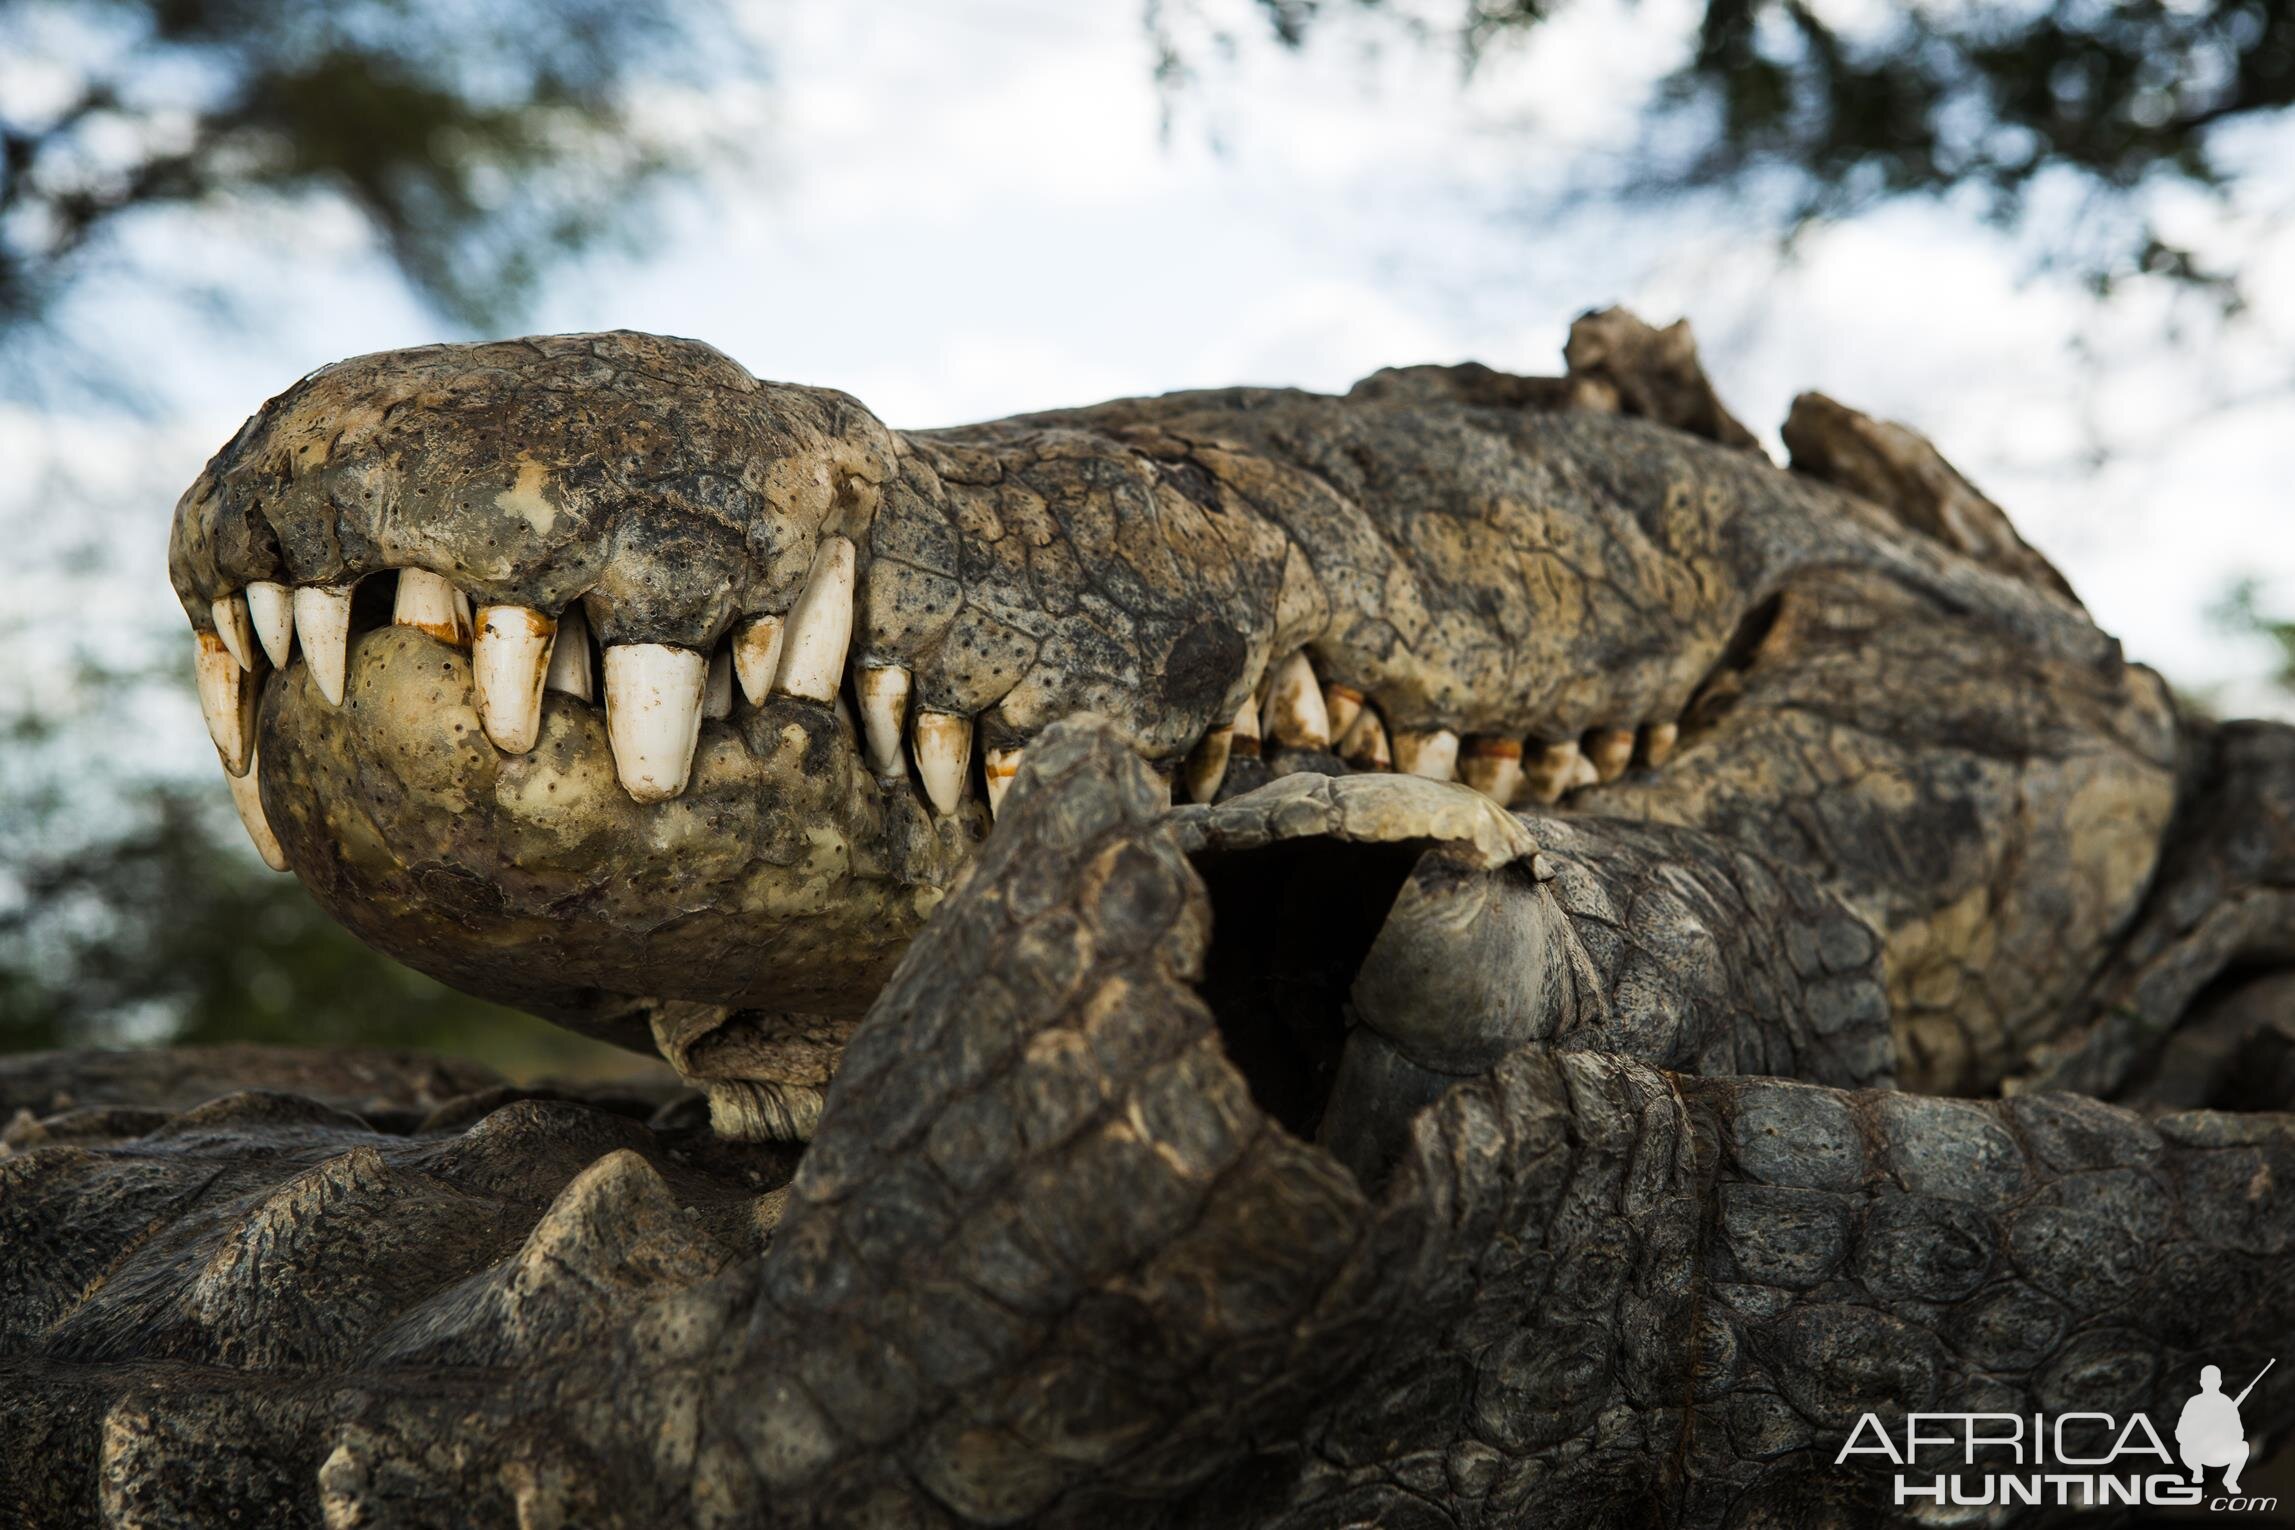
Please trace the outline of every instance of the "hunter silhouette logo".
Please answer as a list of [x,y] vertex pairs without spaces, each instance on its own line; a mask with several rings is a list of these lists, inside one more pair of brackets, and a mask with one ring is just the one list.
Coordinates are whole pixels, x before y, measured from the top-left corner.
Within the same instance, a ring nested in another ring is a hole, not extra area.
[[[2239,1478],[2251,1451],[2240,1408],[2277,1362],[2273,1357],[2236,1396],[2223,1392],[2221,1368],[2210,1363],[2200,1370],[2199,1390],[2185,1401],[2173,1432],[2177,1448],[2172,1454],[2149,1415],[2139,1412],[2122,1417],[2103,1411],[2048,1413],[1913,1413],[1902,1417],[1901,1440],[1877,1413],[1862,1413],[1836,1458],[1837,1466],[1859,1456],[1884,1456],[1894,1467],[1894,1506],[2013,1507],[2181,1506],[2227,1512],[2271,1511],[2277,1499],[2243,1497]],[[2221,1490],[2210,1497],[2203,1484],[2209,1469],[2222,1469]]]
[[2223,1492],[2234,1495],[2240,1494],[2239,1477],[2251,1451],[2242,1426],[2241,1405],[2277,1361],[2274,1356],[2237,1397],[2224,1397],[2220,1367],[2210,1364],[2201,1371],[2201,1391],[2185,1403],[2175,1434],[2182,1462],[2189,1468],[2193,1483],[2202,1482],[2204,1468],[2224,1467]]

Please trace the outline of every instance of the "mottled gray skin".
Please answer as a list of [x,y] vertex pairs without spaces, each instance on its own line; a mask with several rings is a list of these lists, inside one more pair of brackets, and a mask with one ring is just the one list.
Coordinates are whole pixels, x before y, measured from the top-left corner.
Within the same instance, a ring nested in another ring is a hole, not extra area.
[[[324,713],[292,669],[263,704],[263,800],[300,874],[360,931],[419,962],[605,1028],[636,1013],[686,1071],[724,1037],[757,1075],[747,962],[781,962],[827,1014],[769,1030],[775,1058],[834,1077],[808,1147],[723,1141],[691,1101],[524,1099],[360,1064],[233,1062],[250,1091],[186,1110],[185,1066],[55,1059],[0,1079],[4,1147],[0,1261],[0,1523],[408,1525],[1892,1523],[1885,1461],[1834,1458],[1860,1412],[2176,1411],[2205,1362],[2242,1377],[2295,1349],[2295,1134],[2284,985],[2295,959],[2295,730],[2179,725],[2155,677],[2127,665],[2005,519],[1915,436],[1809,398],[1786,429],[1798,472],[1764,464],[1696,370],[1685,336],[1607,314],[1580,324],[1564,381],[1447,368],[1380,374],[1342,400],[1260,390],[1178,396],[932,435],[892,436],[840,397],[759,384],[688,344],[609,336],[371,359],[318,375],[253,421],[178,509],[175,574],[196,624],[221,587],[436,557],[467,589],[555,608],[588,588],[610,633],[699,644],[762,601],[832,520],[864,545],[861,643],[1030,748],[992,835],[977,812],[932,830],[914,802],[867,779],[830,708],[782,699],[705,734],[703,795],[645,809],[615,797],[593,718],[553,702],[541,750],[603,786],[551,819],[504,795],[513,766],[453,734],[467,661],[405,629],[359,640],[344,711]],[[1680,752],[1547,812],[1510,814],[1469,791],[1277,754],[1215,805],[1171,810],[1162,766],[1299,644],[1393,723],[1542,737],[1679,717]],[[565,542],[482,560],[489,517],[523,451]],[[830,876],[759,848],[810,819],[876,856]],[[2263,1387],[2245,1417],[2266,1441],[2295,1421],[2295,1389]],[[440,401],[462,386],[532,430],[478,430]],[[1030,658],[950,639],[991,619],[1028,635]],[[433,525],[406,496],[425,478],[464,498]],[[100,1069],[104,1102],[73,1110],[56,1091]],[[587,959],[592,996],[542,974]]]

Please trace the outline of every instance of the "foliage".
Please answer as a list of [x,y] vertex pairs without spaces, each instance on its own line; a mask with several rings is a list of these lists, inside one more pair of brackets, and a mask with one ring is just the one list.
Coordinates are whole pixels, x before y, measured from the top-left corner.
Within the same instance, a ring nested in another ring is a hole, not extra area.
[[[1622,192],[1643,195],[1706,187],[1749,196],[1786,188],[1774,211],[1788,232],[1815,220],[1849,215],[1891,198],[1970,193],[1993,222],[2016,228],[2047,219],[2046,261],[2074,270],[2102,295],[2132,276],[2154,276],[2210,292],[2228,309],[2240,304],[2238,272],[2217,267],[2161,230],[2139,191],[2162,184],[2220,193],[2237,174],[2221,131],[2235,123],[2281,119],[2295,103],[2295,7],[2278,0],[2070,0],[2052,5],[1930,4],[1874,7],[1827,0],[1706,0],[1694,37],[1650,42],[1686,56],[1648,102],[1647,131]],[[1272,35],[1288,48],[1302,45],[1333,10],[1368,12],[1420,36],[1447,36],[1471,69],[1503,45],[1523,43],[1570,0],[1459,0],[1438,25],[1396,0],[1252,0]],[[1187,0],[1151,0],[1150,23],[1162,48],[1162,78],[1179,88],[1191,78],[1185,44],[1196,7]]]
[[449,318],[476,327],[513,313],[551,258],[606,233],[648,187],[697,163],[706,146],[647,105],[665,86],[739,52],[715,5],[667,0],[15,0],[0,11],[0,336],[39,319],[130,217],[164,207],[242,216],[254,208],[316,218],[330,205],[352,209],[413,288]]

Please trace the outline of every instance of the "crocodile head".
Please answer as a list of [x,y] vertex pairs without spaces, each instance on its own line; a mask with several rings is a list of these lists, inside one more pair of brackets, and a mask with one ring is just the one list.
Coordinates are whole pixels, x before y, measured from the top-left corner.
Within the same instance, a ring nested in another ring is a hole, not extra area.
[[[1788,426],[1796,470],[1775,468],[1706,387],[1681,327],[1659,333],[1617,312],[1580,322],[1564,379],[1519,379],[1472,367],[1379,373],[1341,398],[1265,388],[1182,394],[936,432],[898,433],[838,392],[762,382],[704,344],[622,333],[395,351],[322,368],[264,407],[212,461],[175,510],[170,571],[196,633],[206,716],[256,842],[364,939],[459,987],[669,1054],[692,1074],[818,1089],[851,1025],[978,849],[1031,742],[1064,717],[1096,714],[1186,802],[1229,801],[1293,772],[1451,778],[1554,825],[1638,820],[1715,835],[1842,898],[1874,936],[1907,1080],[1956,1090],[1995,1083],[2053,1018],[2134,908],[2173,801],[2173,717],[2156,679],[2126,665],[2040,558],[1918,438],[1809,397]],[[1242,871],[1215,881],[1252,906],[1269,888]]]

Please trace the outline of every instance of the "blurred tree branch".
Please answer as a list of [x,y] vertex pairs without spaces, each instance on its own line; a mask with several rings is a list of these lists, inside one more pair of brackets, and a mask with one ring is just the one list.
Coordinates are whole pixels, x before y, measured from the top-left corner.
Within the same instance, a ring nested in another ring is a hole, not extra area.
[[0,10],[0,337],[39,321],[129,218],[161,209],[211,211],[253,198],[307,214],[329,203],[353,209],[415,292],[445,316],[476,328],[515,313],[550,260],[609,232],[639,197],[670,175],[690,171],[726,146],[663,108],[666,93],[748,63],[739,35],[713,0],[16,0]]
[[[1690,190],[1788,190],[1771,211],[1783,236],[1902,197],[1973,194],[1988,221],[2013,229],[2066,183],[2085,190],[2098,237],[2067,236],[2042,254],[2044,265],[2073,272],[2101,297],[2131,278],[2160,278],[2236,312],[2242,301],[2240,274],[2176,240],[2157,224],[2136,193],[2162,183],[2221,194],[2239,173],[2222,151],[2226,128],[2283,117],[2295,103],[2295,7],[2278,0],[2078,0],[2041,7],[1949,2],[1875,7],[1830,0],[1706,0],[1693,38],[1650,36],[1649,48],[1684,55],[1643,106],[1646,130],[1618,194],[1642,199]],[[1397,0],[1249,0],[1268,33],[1285,48],[1299,48],[1337,11],[1370,15],[1421,41],[1448,39],[1471,74],[1503,45],[1526,45],[1570,0],[1456,0],[1414,5]],[[1236,27],[1206,20],[1206,0],[1148,0],[1147,21],[1166,91],[1182,93],[1194,83],[1196,53],[1235,47]]]

